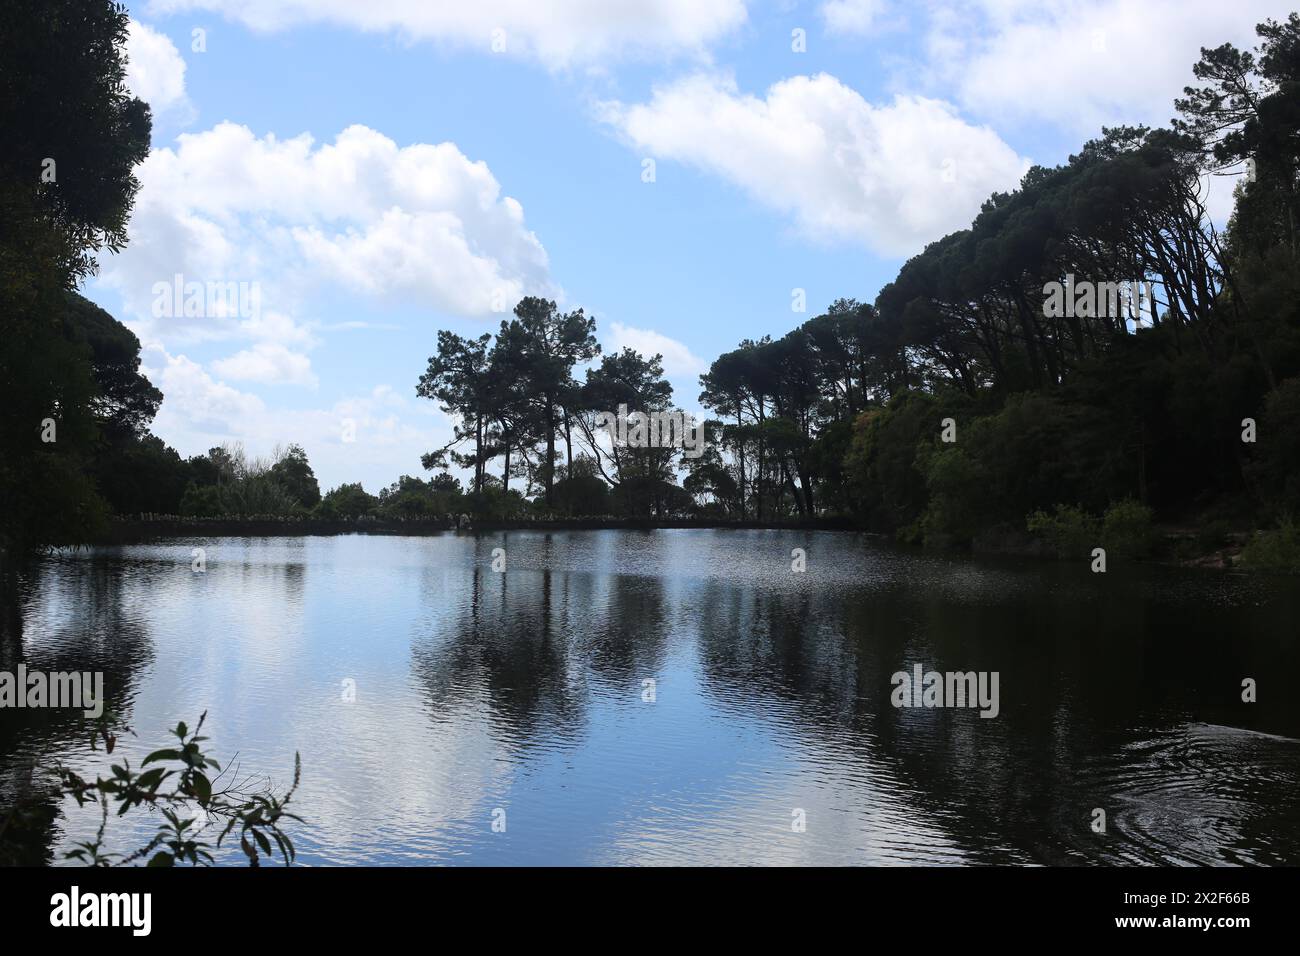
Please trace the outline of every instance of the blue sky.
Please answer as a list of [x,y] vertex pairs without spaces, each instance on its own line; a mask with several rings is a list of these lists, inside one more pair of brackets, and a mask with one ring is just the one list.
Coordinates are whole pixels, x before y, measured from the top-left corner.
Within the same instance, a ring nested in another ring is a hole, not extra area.
[[[746,2],[742,0],[662,0],[442,3],[437,0],[155,0],[131,6],[131,86],[154,107],[153,153],[145,163],[127,251],[106,257],[85,292],[141,335],[146,373],[167,395],[154,430],[186,456],[230,440],[265,455],[279,442],[304,445],[324,488],[359,479],[370,491],[420,469],[419,455],[447,440],[451,423],[413,390],[442,327],[468,335],[494,330],[519,294],[544,294],[595,316],[603,345],[663,352],[678,404],[696,410],[699,371],[743,338],[780,335],[842,296],[870,300],[910,254],[969,221],[990,191],[1012,188],[1028,162],[1058,164],[1106,122],[1165,122],[1201,45],[1251,44],[1256,21],[1288,13],[1287,4],[1251,0],[1233,5],[1177,0],[983,0]],[[157,315],[157,289],[179,274],[185,283],[237,282],[258,293],[241,314]],[[806,290],[807,312],[791,309],[798,289]]]

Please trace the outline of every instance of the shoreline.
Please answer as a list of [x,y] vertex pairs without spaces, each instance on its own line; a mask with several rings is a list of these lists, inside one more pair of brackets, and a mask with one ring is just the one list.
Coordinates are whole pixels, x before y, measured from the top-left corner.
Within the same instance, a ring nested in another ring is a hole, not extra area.
[[155,539],[206,536],[292,537],[297,536],[330,536],[350,534],[378,534],[418,536],[460,532],[632,530],[790,530],[871,532],[844,518],[829,518],[795,522],[729,522],[694,519],[651,520],[647,519],[573,518],[526,521],[472,521],[460,528],[445,519],[386,520],[382,519],[222,519],[184,518],[168,516],[154,519],[115,519],[106,534],[91,545],[116,545],[142,543]]
[[[107,533],[91,546],[121,546],[161,540],[201,537],[324,537],[357,534],[425,536],[453,533],[532,531],[552,532],[561,531],[752,530],[850,532],[895,541],[894,535],[870,530],[844,516],[781,522],[731,522],[699,519],[563,518],[522,521],[481,520],[459,528],[446,518],[397,520],[383,519],[184,518],[177,516],[158,516],[144,518],[114,519]],[[1236,534],[1215,548],[1195,546],[1196,531],[1180,526],[1158,531],[1156,547],[1141,563],[1226,570],[1244,570],[1238,559],[1248,535]],[[970,548],[926,548],[904,544],[899,546],[938,553],[965,553],[977,558],[1030,558],[1046,561],[1062,560],[1043,542],[1023,533],[1010,536],[978,536]]]

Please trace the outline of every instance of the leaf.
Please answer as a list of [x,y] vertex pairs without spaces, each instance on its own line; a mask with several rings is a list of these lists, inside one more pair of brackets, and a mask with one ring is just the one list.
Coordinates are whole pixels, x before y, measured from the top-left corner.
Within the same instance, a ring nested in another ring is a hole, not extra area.
[[206,804],[211,798],[212,788],[209,780],[201,771],[194,771],[191,776],[190,786],[192,790],[201,804]]
[[147,867],[172,867],[174,864],[174,859],[172,855],[165,851],[160,851],[149,860]]
[[143,764],[147,764],[156,760],[179,760],[181,755],[179,751],[172,749],[164,749],[153,752],[144,759]]
[[170,772],[160,767],[156,767],[139,775],[136,781],[137,786],[151,792],[155,791],[160,783]]

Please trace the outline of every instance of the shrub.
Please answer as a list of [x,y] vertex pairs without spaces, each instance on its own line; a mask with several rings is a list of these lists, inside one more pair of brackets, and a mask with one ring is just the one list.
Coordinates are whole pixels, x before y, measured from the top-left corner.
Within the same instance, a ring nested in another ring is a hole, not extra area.
[[1242,562],[1251,569],[1290,574],[1300,573],[1300,526],[1288,518],[1277,529],[1257,532],[1242,550]]
[[1047,541],[1061,558],[1085,557],[1097,543],[1100,532],[1098,520],[1080,507],[1058,504],[1051,515],[1040,510],[1030,514],[1027,519],[1027,528],[1029,532]]
[[1125,499],[1111,505],[1104,514],[1101,525],[1101,542],[1108,555],[1132,558],[1144,557],[1150,553],[1154,540],[1152,527],[1154,514],[1150,508],[1132,499]]

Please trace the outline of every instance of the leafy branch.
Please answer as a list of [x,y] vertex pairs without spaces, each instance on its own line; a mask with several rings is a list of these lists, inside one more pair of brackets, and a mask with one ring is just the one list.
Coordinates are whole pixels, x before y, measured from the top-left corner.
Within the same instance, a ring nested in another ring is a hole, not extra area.
[[[285,866],[291,865],[297,852],[284,824],[302,819],[287,809],[300,783],[301,757],[296,753],[292,786],[281,796],[276,796],[268,785],[258,790],[250,789],[251,778],[240,778],[237,772],[227,774],[216,760],[206,754],[201,745],[210,739],[200,734],[207,715],[205,711],[192,733],[183,721],[171,733],[178,743],[146,755],[138,772],[126,760],[111,766],[111,776],[87,780],[66,767],[58,766],[59,796],[71,796],[79,805],[98,804],[101,820],[94,839],[77,843],[64,856],[90,866],[128,865],[146,857],[148,866],[164,867],[179,864],[212,865],[212,845],[199,837],[206,824],[214,819],[225,822],[215,847],[237,830],[240,846],[252,867],[275,857],[277,851]],[[163,820],[153,838],[141,848],[125,855],[105,851],[103,840],[113,805],[119,818],[137,806],[159,810]],[[114,749],[116,738],[101,728],[100,732],[109,753]]]

